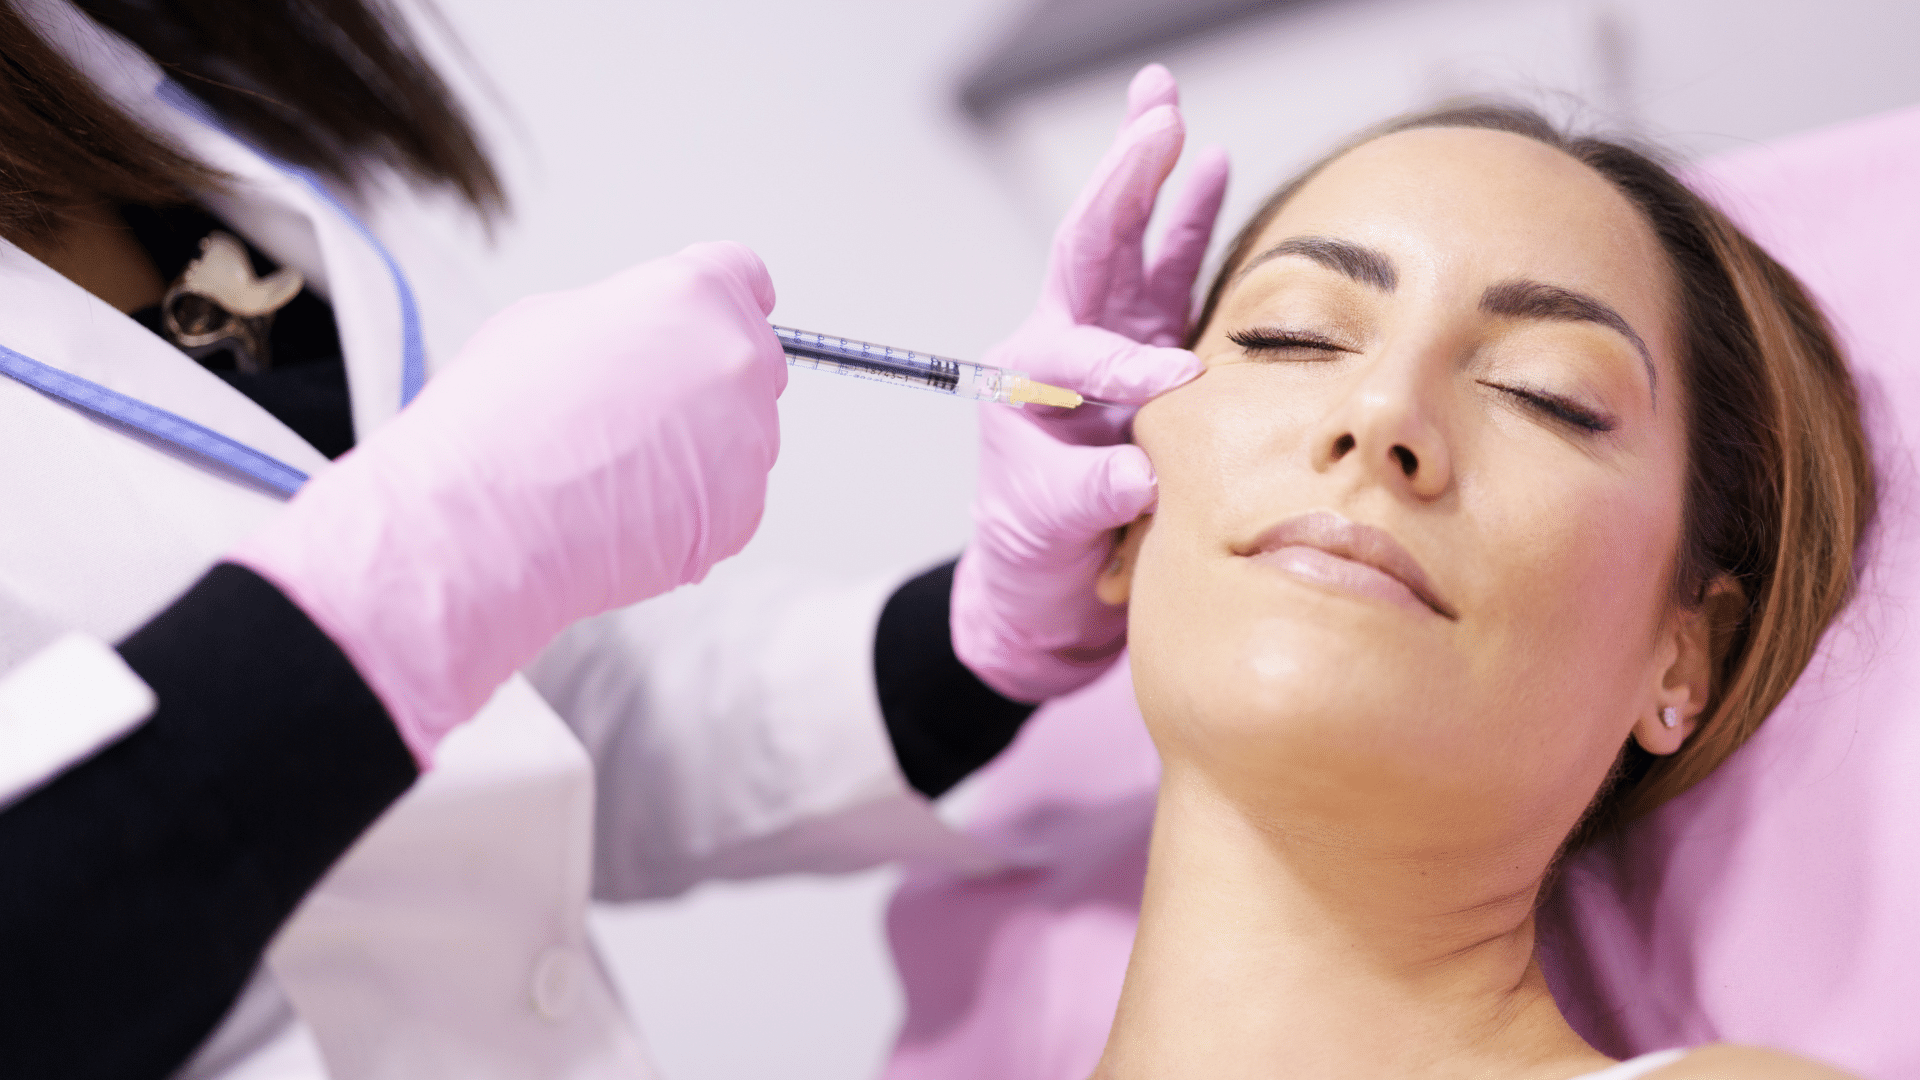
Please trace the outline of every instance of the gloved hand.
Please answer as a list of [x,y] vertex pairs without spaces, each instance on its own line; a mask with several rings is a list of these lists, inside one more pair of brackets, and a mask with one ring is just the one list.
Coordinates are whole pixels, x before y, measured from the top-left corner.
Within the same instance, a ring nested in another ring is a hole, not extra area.
[[340,646],[384,704],[423,768],[446,732],[472,716],[499,685],[573,621],[702,579],[714,563],[740,550],[758,525],[779,440],[776,400],[786,385],[787,365],[767,319],[776,298],[765,268],[752,252],[736,243],[698,244],[583,288],[528,298],[490,320],[405,411],[303,487],[283,513],[229,555],[275,583]]
[[1113,530],[1149,511],[1156,500],[1155,474],[1143,451],[1126,443],[1136,406],[1200,373],[1202,364],[1183,348],[1192,290],[1225,189],[1228,162],[1220,150],[1204,151],[1174,208],[1160,252],[1149,264],[1142,243],[1160,187],[1177,159],[1185,137],[1176,84],[1165,68],[1150,64],[1129,87],[1127,121],[1055,237],[1046,279],[1037,309],[1015,335],[986,354],[986,361],[1124,408],[982,408],[980,477],[973,509],[975,532],[955,571],[950,627],[957,656],[1005,697],[1034,703],[1074,690],[1098,677],[1125,645],[1125,610],[1098,601],[1094,581],[1112,552]]

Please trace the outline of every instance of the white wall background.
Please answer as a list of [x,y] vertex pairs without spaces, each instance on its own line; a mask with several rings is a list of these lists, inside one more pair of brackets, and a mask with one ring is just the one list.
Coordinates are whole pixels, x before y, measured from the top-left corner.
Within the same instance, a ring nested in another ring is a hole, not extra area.
[[[1129,71],[1104,72],[1021,102],[991,133],[974,130],[952,109],[952,86],[1020,11],[1023,0],[706,0],[438,0],[491,89],[452,71],[491,135],[517,200],[517,219],[489,248],[451,213],[436,221],[493,302],[584,281],[701,238],[739,238],[764,255],[780,291],[779,322],[961,356],[976,355],[1022,318],[1038,283],[1049,230],[1111,134]],[[1237,163],[1228,226],[1290,171],[1359,126],[1463,89],[1514,93],[1699,154],[1920,101],[1920,4],[1897,0],[1327,0],[1253,21],[1160,55],[1182,80],[1193,140],[1227,145]],[[893,878],[885,872],[711,887],[676,902],[597,912],[595,930],[668,1080],[871,1077],[882,1059],[902,1009],[878,923]],[[783,447],[764,524],[741,565],[796,568],[834,578],[905,572],[947,556],[965,543],[973,457],[971,408],[934,397],[798,372],[782,402]]]

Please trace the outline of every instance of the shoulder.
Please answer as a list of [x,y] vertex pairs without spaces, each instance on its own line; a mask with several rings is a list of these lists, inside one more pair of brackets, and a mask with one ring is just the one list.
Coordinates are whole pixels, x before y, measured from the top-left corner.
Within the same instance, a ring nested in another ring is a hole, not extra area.
[[1699,1048],[1674,1064],[1650,1074],[1647,1080],[1857,1080],[1852,1074],[1831,1066],[1787,1052],[1757,1047],[1728,1044],[1714,1044]]

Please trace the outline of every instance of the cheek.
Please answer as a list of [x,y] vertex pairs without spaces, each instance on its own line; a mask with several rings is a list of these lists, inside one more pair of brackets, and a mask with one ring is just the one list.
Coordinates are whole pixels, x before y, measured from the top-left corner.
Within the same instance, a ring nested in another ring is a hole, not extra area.
[[1192,527],[1191,518],[1163,503],[1138,551],[1129,606],[1129,652],[1136,695],[1153,739],[1165,760],[1210,759],[1242,749],[1248,719],[1256,732],[1284,712],[1284,696],[1274,691],[1300,682],[1296,653],[1274,638],[1271,613],[1240,605],[1244,599],[1221,587],[1206,534]]
[[1672,562],[1680,526],[1678,479],[1654,470],[1608,470],[1586,463],[1557,469],[1517,456],[1510,467],[1480,469],[1461,492],[1463,518],[1479,534],[1472,546],[1483,553],[1472,590],[1479,600],[1466,668],[1499,712],[1526,720],[1511,735],[1516,755],[1535,762],[1559,758],[1567,769],[1589,772],[1598,760],[1610,761],[1636,716],[1651,676],[1657,635],[1669,601]]
[[1225,522],[1238,520],[1248,507],[1287,506],[1298,480],[1290,470],[1310,457],[1308,439],[1327,410],[1325,398],[1275,376],[1275,369],[1241,362],[1211,365],[1199,378],[1149,403],[1136,415],[1134,439],[1149,455],[1158,476],[1163,508],[1175,511],[1189,529],[1226,528]]
[[1162,756],[1177,746],[1172,759],[1219,750],[1225,717],[1260,713],[1266,687],[1288,683],[1289,651],[1268,647],[1261,623],[1271,614],[1239,596],[1220,572],[1246,507],[1288,505],[1254,495],[1281,471],[1275,443],[1288,441],[1283,426],[1274,424],[1268,407],[1250,398],[1233,374],[1211,368],[1198,379],[1142,408],[1135,422],[1136,441],[1149,453],[1159,479],[1159,501],[1133,561],[1129,603],[1129,648],[1136,694]]

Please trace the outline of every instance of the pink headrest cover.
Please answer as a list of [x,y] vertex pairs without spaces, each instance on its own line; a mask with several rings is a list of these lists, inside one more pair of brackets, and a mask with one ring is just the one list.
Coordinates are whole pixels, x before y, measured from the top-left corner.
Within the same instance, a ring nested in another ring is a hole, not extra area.
[[[1920,433],[1920,107],[1741,152],[1713,161],[1689,178],[1810,288],[1840,331],[1866,399],[1883,490],[1880,517],[1860,591],[1790,695],[1750,743],[1705,783],[1615,839],[1574,859],[1542,914],[1543,952],[1558,999],[1582,1034],[1614,1056],[1713,1041],[1749,1042],[1795,1050],[1875,1078],[1920,1077],[1920,687],[1920,510],[1910,449]],[[1122,666],[1090,687],[1041,709],[1012,748],[979,776],[973,831],[1022,868],[977,879],[911,874],[890,910],[889,928],[908,999],[908,1016],[886,1076],[900,1080],[1080,1080],[1093,1069],[1109,1026],[1133,937],[1158,769]]]
[[1882,486],[1880,517],[1857,597],[1827,634],[1810,667],[1751,742],[1701,785],[1611,842],[1576,859],[1546,911],[1549,971],[1567,1015],[1599,1048],[1618,1053],[1720,1040],[1791,1048],[1873,1077],[1920,1077],[1920,778],[1920,526],[1911,449],[1920,425],[1920,109],[1908,109],[1711,161],[1690,180],[1811,289],[1842,337],[1862,391]]

